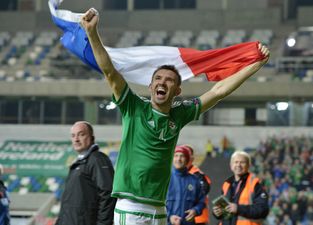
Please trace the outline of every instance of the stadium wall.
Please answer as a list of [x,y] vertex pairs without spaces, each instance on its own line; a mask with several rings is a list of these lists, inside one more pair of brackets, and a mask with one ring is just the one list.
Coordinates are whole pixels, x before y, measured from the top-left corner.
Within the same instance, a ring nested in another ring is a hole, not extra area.
[[313,26],[312,18],[313,12],[313,7],[299,7],[297,13],[297,25],[300,26]]
[[[179,144],[189,144],[195,147],[198,154],[203,154],[205,151],[205,146],[209,138],[211,140],[214,146],[219,147],[222,139],[225,135],[236,148],[236,149],[253,148],[257,147],[260,141],[265,139],[269,136],[276,135],[282,137],[289,137],[305,135],[308,136],[313,136],[313,132],[312,128],[304,127],[242,127],[216,126],[193,126],[189,125],[182,130],[178,143]],[[53,141],[66,141],[70,140],[70,125],[7,125],[1,124],[0,129],[0,144],[7,140],[22,140]],[[94,125],[95,131],[96,141],[104,141],[108,142],[113,141],[119,141],[122,135],[121,126],[112,126]]]
[[[273,28],[278,27],[281,23],[281,11],[279,8],[257,9],[258,8],[246,10],[239,9],[221,10],[205,10],[201,9],[197,10],[150,10],[128,11],[113,11],[111,10],[100,12],[101,16],[100,26],[106,29],[116,29],[121,31],[126,29],[131,30],[131,29],[144,30],[156,30],[160,29],[170,31],[174,29],[189,29],[193,31],[197,31],[205,29],[214,29],[225,30],[231,28],[243,28],[247,29],[266,28]],[[45,10],[37,12],[1,12],[0,19],[6,23],[0,23],[0,30],[12,32],[29,30],[36,31],[42,30],[57,29],[52,22],[50,13],[47,6]],[[67,9],[71,9],[71,7],[63,7]],[[27,23],[21,23],[21,21],[27,21]],[[85,10],[80,10],[77,12],[82,12]],[[90,7],[86,7],[83,9],[87,9]]]
[[[64,80],[66,81],[32,82],[24,82],[20,81],[12,82],[0,82],[0,96],[13,97],[18,96],[57,97],[107,97],[111,98],[112,94],[108,85],[104,80]],[[236,90],[233,94],[225,99],[225,101],[239,100],[242,101],[255,101],[260,100],[264,101],[279,100],[293,100],[300,99],[313,100],[313,92],[312,83],[284,81],[280,82],[278,81],[264,82],[252,82],[248,81],[242,85],[240,89]],[[203,82],[184,82],[182,86],[183,96],[197,96],[201,93],[204,93],[212,87],[214,83],[205,81]],[[150,96],[150,94],[147,87],[145,86],[130,84],[131,88],[138,94],[144,96]],[[262,75],[263,71],[262,70],[257,74]]]

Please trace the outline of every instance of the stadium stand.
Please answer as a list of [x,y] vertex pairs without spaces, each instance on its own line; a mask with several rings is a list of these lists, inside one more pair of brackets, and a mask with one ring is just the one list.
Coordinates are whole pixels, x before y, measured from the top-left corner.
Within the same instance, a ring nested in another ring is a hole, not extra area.
[[7,187],[9,192],[14,193],[18,193],[22,195],[32,192],[45,193],[54,193],[55,196],[57,200],[59,200],[62,193],[62,186],[64,183],[64,177],[57,177],[35,176],[30,176],[28,177],[24,176],[20,177],[16,175],[7,175],[3,177],[3,179]]
[[[3,50],[0,57],[4,70],[1,70],[0,79],[8,81],[20,80],[33,81],[47,81],[51,79],[91,79],[92,76],[79,75],[81,69],[87,72],[91,71],[78,60],[66,51],[58,42],[61,35],[54,31],[43,31],[35,33],[29,31],[25,32],[10,33],[14,38],[9,40],[10,32],[2,32],[0,36],[0,43],[6,44],[6,50]],[[244,41],[247,33],[243,30],[228,30],[222,40],[222,36],[218,30],[202,30],[198,33],[194,33],[190,30],[176,30],[170,34],[164,30],[151,30],[147,32],[126,30],[121,34],[119,39],[115,43],[115,47],[128,47],[142,45],[167,45],[179,47],[194,47],[201,50],[224,47]],[[274,35],[272,31],[268,29],[260,30],[254,30],[250,37],[250,41],[260,40],[269,45],[270,45],[273,39]],[[70,70],[67,73],[61,70]],[[279,67],[278,71],[282,71]]]
[[262,142],[261,142],[252,158],[255,172],[262,177],[269,192],[270,198],[271,212],[267,220],[268,225],[280,224],[313,224],[312,212],[313,202],[313,163],[312,159],[313,151],[313,138],[304,136],[296,137],[281,137],[273,136]]

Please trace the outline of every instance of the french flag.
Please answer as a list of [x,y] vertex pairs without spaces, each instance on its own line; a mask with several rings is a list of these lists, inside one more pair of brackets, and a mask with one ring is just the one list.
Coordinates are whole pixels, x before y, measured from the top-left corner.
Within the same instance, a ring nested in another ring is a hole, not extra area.
[[[224,48],[202,51],[189,48],[182,48],[166,46],[144,46],[124,48],[117,48],[105,47],[115,67],[128,82],[145,85],[150,85],[152,74],[159,66],[167,64],[175,65],[179,72],[183,81],[202,74],[206,75],[208,81],[218,81],[232,75],[246,66],[264,58],[258,49],[258,42],[247,42]],[[53,21],[58,27],[62,29],[64,33],[61,38],[61,42],[65,48],[78,57],[85,63],[101,73],[94,56],[86,34],[84,30],[79,23],[80,19],[83,14],[59,9],[57,8],[63,0],[49,0],[49,6]]]

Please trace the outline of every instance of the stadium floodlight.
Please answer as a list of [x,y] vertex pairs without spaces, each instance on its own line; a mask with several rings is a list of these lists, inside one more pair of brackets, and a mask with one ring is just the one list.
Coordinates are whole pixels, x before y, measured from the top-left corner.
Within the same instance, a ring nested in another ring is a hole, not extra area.
[[294,47],[296,43],[296,39],[294,38],[289,38],[288,37],[287,42],[288,47]]
[[106,110],[112,110],[116,108],[116,104],[111,101],[106,107]]
[[277,102],[276,105],[278,111],[284,111],[288,109],[289,103],[287,102]]
[[270,109],[272,110],[276,110],[276,105],[274,104],[270,104]]
[[105,108],[105,104],[104,103],[100,103],[99,106],[99,108],[104,109]]

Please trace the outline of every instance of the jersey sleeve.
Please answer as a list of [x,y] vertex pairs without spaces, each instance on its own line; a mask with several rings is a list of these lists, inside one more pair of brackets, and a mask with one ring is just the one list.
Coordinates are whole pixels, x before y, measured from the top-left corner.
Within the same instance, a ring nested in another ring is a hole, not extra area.
[[123,116],[134,114],[137,107],[134,107],[139,105],[143,102],[140,98],[140,97],[133,93],[133,91],[128,87],[130,86],[126,85],[121,96],[117,101],[114,95],[112,95],[112,100],[118,107],[119,108],[122,115]]

